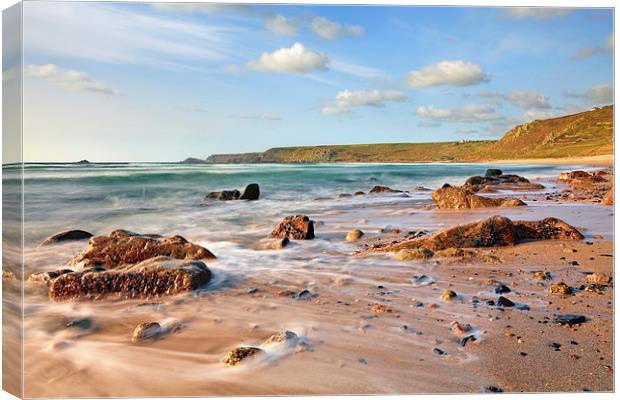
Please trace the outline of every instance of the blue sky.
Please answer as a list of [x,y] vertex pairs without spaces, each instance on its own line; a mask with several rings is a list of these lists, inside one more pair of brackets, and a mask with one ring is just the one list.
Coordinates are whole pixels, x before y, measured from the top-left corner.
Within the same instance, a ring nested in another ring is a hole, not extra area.
[[86,158],[92,161],[177,161],[191,156],[203,158],[214,153],[261,151],[271,147],[297,145],[497,139],[515,125],[534,119],[567,114],[613,102],[613,15],[611,9],[587,9],[310,6],[255,6],[234,5],[25,2],[24,11],[24,155],[26,160],[69,161]]

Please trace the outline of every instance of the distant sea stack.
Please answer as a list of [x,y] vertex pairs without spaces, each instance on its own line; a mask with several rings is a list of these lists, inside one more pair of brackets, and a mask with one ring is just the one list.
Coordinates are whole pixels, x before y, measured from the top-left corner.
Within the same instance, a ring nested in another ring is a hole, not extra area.
[[91,164],[91,162],[85,159],[84,159],[82,160],[81,160],[77,162],[74,163],[77,164],[81,164],[85,165],[87,164]]
[[190,157],[184,160],[179,162],[181,164],[205,164],[206,162],[206,161],[201,159]]

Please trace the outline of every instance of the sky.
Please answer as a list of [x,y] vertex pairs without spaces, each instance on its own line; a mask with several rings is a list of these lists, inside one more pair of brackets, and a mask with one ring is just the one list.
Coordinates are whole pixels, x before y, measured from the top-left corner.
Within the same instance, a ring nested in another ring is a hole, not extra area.
[[[25,2],[23,12],[24,34],[23,105],[24,159],[28,161],[177,161],[189,157],[206,158],[209,154],[260,151],[273,147],[327,144],[485,140],[499,138],[515,125],[536,119],[569,114],[613,102],[613,11],[608,9],[438,7],[217,5],[211,4]],[[19,75],[3,67],[3,81]]]

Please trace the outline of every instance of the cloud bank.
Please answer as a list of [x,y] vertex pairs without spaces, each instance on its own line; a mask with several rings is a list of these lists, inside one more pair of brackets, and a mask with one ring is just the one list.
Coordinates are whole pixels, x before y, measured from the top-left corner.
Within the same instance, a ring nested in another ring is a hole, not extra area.
[[441,85],[458,86],[466,86],[475,85],[484,82],[489,81],[489,77],[483,70],[481,66],[476,64],[459,60],[452,61],[446,60],[433,65],[427,66],[420,70],[413,70],[409,72],[406,78],[406,82],[410,87],[418,89]]
[[345,90],[337,93],[335,104],[326,106],[322,108],[321,112],[326,115],[335,115],[348,113],[352,108],[368,106],[373,107],[385,107],[387,102],[400,102],[404,101],[408,98],[403,92],[396,90],[391,90],[381,91],[377,90],[369,91],[353,91]]

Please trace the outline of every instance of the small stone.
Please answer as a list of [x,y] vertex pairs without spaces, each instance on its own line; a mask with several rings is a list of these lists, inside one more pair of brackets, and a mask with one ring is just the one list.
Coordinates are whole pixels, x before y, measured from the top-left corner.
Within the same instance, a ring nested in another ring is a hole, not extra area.
[[162,332],[162,328],[160,324],[156,322],[148,322],[146,323],[142,323],[137,325],[133,332],[132,339],[130,339],[134,342],[140,342],[148,340],[156,339]]
[[230,366],[234,366],[242,361],[247,358],[263,352],[263,350],[259,348],[255,347],[238,347],[227,354],[222,360],[222,362]]
[[439,348],[435,348],[434,347],[433,352],[436,354],[440,356],[442,356],[446,354],[447,353],[443,350]]
[[542,281],[549,280],[551,279],[551,275],[549,272],[543,271],[535,271],[533,275],[533,279],[537,281]]
[[273,240],[259,242],[257,246],[258,251],[259,250],[280,250],[285,248],[290,242],[290,241],[287,236],[283,238],[280,238]]
[[569,295],[572,293],[572,288],[567,285],[563,282],[553,284],[548,287],[547,291],[552,294],[556,294]]
[[561,344],[560,344],[556,342],[550,342],[549,345],[549,347],[553,348],[554,350],[559,351],[561,347]]
[[568,314],[564,314],[566,315],[560,315],[555,318],[554,322],[561,325],[566,325],[571,326],[576,324],[580,324],[586,322],[586,317],[582,315]]
[[484,392],[491,393],[503,393],[504,391],[504,390],[498,387],[492,386],[487,386],[484,388]]
[[478,339],[473,335],[468,335],[468,336],[461,338],[458,340],[458,344],[463,347],[465,347],[469,341],[475,341]]
[[284,330],[273,335],[266,340],[263,344],[267,345],[275,343],[296,342],[298,338],[297,334],[293,332],[288,330]]
[[599,284],[603,284],[603,285],[611,283],[611,277],[603,273],[593,273],[586,276],[586,278],[587,282],[592,283]]
[[295,299],[300,300],[308,300],[318,296],[317,295],[310,292],[309,290],[305,289],[301,291],[293,296]]
[[371,307],[371,311],[375,313],[385,313],[387,312],[387,308],[385,305],[379,304],[375,304]]
[[565,248],[564,247],[563,252],[568,254],[570,253],[574,253],[578,251],[577,250],[570,248]]
[[462,335],[471,331],[472,327],[468,324],[463,325],[456,321],[453,321],[450,325],[452,330],[458,335]]
[[496,287],[495,286],[494,292],[497,294],[501,294],[508,293],[511,291],[510,288],[503,284],[501,284]]
[[421,259],[428,259],[433,257],[434,253],[430,250],[424,247],[409,249],[403,249],[399,251],[394,255],[396,259],[405,261]]
[[457,297],[457,293],[451,290],[445,290],[441,297],[443,301],[450,301]]
[[348,242],[352,242],[361,239],[364,234],[364,232],[358,229],[356,229],[347,233],[345,240]]
[[503,307],[511,307],[515,306],[515,303],[503,296],[500,296],[497,300],[497,305]]
[[368,363],[366,359],[360,357],[360,358],[357,359],[358,363],[365,365],[369,364]]
[[574,261],[569,261],[568,264],[573,266],[577,266],[580,264],[577,261],[573,260]]
[[74,328],[78,329],[87,330],[91,329],[93,325],[93,323],[92,319],[88,318],[81,318],[83,319],[79,319],[71,321],[66,324],[65,323],[65,328]]

